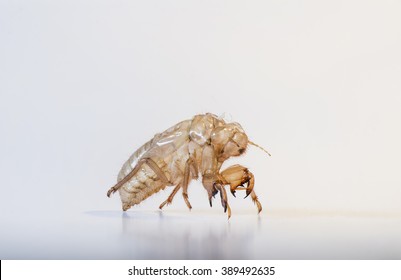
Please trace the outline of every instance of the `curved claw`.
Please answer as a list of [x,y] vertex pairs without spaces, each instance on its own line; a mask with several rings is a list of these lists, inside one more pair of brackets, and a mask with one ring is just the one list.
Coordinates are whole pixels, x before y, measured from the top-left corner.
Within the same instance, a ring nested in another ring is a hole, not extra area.
[[189,201],[188,196],[186,193],[183,193],[183,197],[186,204],[190,211],[192,208],[192,207]]
[[214,197],[212,193],[209,192],[208,195],[210,207],[212,207],[212,198]]
[[252,190],[249,189],[249,180],[245,183],[247,184],[246,189],[246,194],[244,198],[244,199],[248,197]]
[[115,187],[113,187],[109,189],[107,193],[107,196],[110,197],[111,195],[112,194],[113,194],[117,191],[113,188]]
[[235,197],[236,197],[235,193],[237,192],[235,190],[231,190],[232,195]]
[[248,181],[247,182],[246,194],[245,198],[249,196],[253,190],[254,186],[254,176],[249,171],[250,176]]
[[228,201],[224,200],[222,193],[221,196],[221,202],[225,213],[227,210],[227,202]]
[[221,201],[222,207],[223,205],[224,212],[227,212],[227,204],[228,206],[227,199],[227,194],[223,186],[219,183],[215,183],[214,186],[215,190],[220,192]]

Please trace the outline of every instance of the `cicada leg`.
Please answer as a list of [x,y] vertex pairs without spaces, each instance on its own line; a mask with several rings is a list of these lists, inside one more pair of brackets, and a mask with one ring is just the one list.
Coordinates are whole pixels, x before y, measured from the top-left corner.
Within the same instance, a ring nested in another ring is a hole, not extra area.
[[108,190],[107,195],[109,198],[110,196],[110,195],[114,193],[120,188],[134,176],[139,170],[144,162],[142,159],[135,167],[135,168],[130,171],[126,176],[115,185]]
[[182,192],[183,198],[186,204],[190,211],[192,207],[188,199],[188,192],[187,194],[189,182],[190,180],[191,170],[192,168],[193,177],[197,178],[197,168],[192,158],[189,158],[186,163],[184,171],[182,183],[177,185],[174,189],[172,193],[170,195],[159,207],[161,209],[166,205],[171,204],[174,197],[180,188],[182,187],[183,191]]
[[196,179],[198,178],[198,169],[196,164],[193,158],[189,158],[186,163],[184,172],[183,185],[183,193],[182,191],[183,198],[186,204],[190,211],[192,208],[192,207],[188,199],[188,188],[190,179],[190,175],[191,176]]
[[173,191],[169,196],[159,207],[159,209],[162,209],[167,203],[167,205],[172,203],[174,197],[178,191],[181,187],[181,184],[180,184],[176,186]]
[[216,189],[216,190],[220,192],[221,202],[224,209],[224,212],[227,212],[228,218],[228,220],[231,216],[231,209],[228,203],[228,200],[226,191],[223,185],[219,183],[215,183],[214,186]]
[[218,174],[203,174],[202,182],[208,194],[209,202],[209,203],[212,208],[212,199],[219,191],[220,193],[221,201],[224,211],[228,213],[228,218],[230,218],[231,214],[231,210],[228,203],[227,198],[227,194],[225,188],[224,189],[225,182],[223,182],[223,178]]
[[[246,190],[246,194],[245,198],[250,195],[251,195],[252,200],[256,205],[258,209],[258,213],[261,213],[262,207],[254,190],[253,191],[254,185],[254,176],[247,168],[240,165],[233,165],[221,172],[221,176],[222,176],[225,182],[224,183],[230,185],[230,190],[234,197],[237,190]],[[247,187],[244,187],[244,184],[247,184]]]

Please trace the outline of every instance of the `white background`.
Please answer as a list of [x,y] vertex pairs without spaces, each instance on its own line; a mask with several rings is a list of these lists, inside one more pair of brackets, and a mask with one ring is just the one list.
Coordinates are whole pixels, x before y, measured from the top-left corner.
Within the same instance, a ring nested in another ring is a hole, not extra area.
[[[62,1],[0,1],[0,171],[1,181],[0,212],[0,259],[59,258],[63,259],[160,258],[250,258],[295,259],[401,258],[401,147],[401,3],[396,1]],[[251,140],[271,151],[272,158],[252,146],[244,157],[230,160],[227,164],[240,163],[249,167],[256,177],[255,189],[264,207],[259,219],[250,199],[230,198],[234,217],[227,221],[217,199],[209,209],[206,193],[199,182],[191,182],[189,196],[194,210],[189,213],[180,195],[160,214],[157,207],[169,194],[169,190],[157,194],[123,215],[118,194],[108,199],[105,192],[114,184],[121,165],[138,147],[158,133],[180,121],[205,112],[228,115],[243,126]]]

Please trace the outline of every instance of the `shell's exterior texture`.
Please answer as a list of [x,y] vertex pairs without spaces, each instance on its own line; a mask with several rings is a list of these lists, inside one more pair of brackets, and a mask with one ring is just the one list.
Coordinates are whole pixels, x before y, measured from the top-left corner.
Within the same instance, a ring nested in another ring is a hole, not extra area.
[[192,179],[198,179],[199,174],[202,178],[202,183],[208,194],[210,205],[212,205],[212,197],[219,192],[221,197],[222,206],[230,218],[231,211],[227,201],[227,195],[224,187],[229,184],[231,193],[235,196],[236,190],[246,190],[246,196],[250,195],[260,212],[262,208],[253,189],[254,185],[254,176],[247,168],[240,165],[233,165],[222,171],[219,171],[224,161],[233,156],[239,156],[246,151],[248,144],[252,144],[242,128],[238,123],[228,123],[212,114],[208,113],[194,116],[191,120],[186,120],[179,123],[159,134],[139,148],[124,164],[118,176],[117,184],[108,191],[107,195],[119,191],[124,211],[155,193],[169,186],[175,186],[169,197],[160,205],[160,209],[165,205],[171,203],[176,193],[181,189],[183,197],[189,209],[193,208],[188,199],[188,185]]

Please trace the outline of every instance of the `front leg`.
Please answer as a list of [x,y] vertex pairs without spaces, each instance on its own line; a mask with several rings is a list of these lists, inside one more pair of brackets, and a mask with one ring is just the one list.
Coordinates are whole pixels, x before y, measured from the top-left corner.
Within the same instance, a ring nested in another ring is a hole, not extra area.
[[202,183],[206,191],[207,189],[210,206],[212,206],[212,197],[218,192],[220,192],[221,202],[225,212],[228,212],[228,219],[231,215],[231,211],[227,199],[227,195],[223,185],[225,185],[224,180],[220,174],[219,169],[221,164],[217,162],[215,152],[212,146],[206,145],[203,150],[202,155],[202,159],[200,167],[202,176]]
[[[262,209],[261,203],[260,203],[256,194],[253,189],[254,187],[254,176],[247,168],[240,165],[233,165],[221,172],[221,176],[224,184],[229,184],[231,192],[234,197],[236,190],[246,190],[246,194],[245,198],[250,194],[253,201],[256,205],[258,209],[258,213],[260,213]],[[247,184],[247,187],[245,189],[244,184]]]
[[219,190],[216,187],[216,185],[223,185],[223,183],[222,179],[220,179],[218,175],[214,174],[203,174],[202,179],[202,183],[208,194],[208,196],[210,207],[212,207],[212,198],[217,194]]
[[214,197],[219,191],[220,193],[221,203],[225,213],[226,211],[229,219],[231,216],[231,209],[228,203],[228,200],[226,191],[224,187],[223,178],[219,175],[221,174],[204,174],[202,180],[203,185],[207,191],[208,192],[209,202],[211,207],[212,205],[212,197]]

